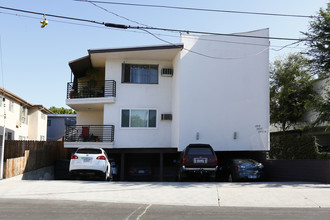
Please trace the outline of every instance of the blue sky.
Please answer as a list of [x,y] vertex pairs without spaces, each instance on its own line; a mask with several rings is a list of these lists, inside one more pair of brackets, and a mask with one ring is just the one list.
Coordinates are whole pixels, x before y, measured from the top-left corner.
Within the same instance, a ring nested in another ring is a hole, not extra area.
[[[67,62],[87,55],[87,49],[153,45],[161,45],[165,43],[145,33],[140,32],[107,28],[91,24],[48,17],[49,25],[42,29],[39,22],[44,18],[39,15],[26,14],[0,9],[0,28],[2,63],[3,80],[0,85],[20,97],[33,104],[41,104],[48,108],[53,105],[57,107],[65,107],[66,91],[66,85],[71,79],[71,72]],[[233,14],[189,11],[113,5],[98,4],[108,10],[119,15],[146,25],[157,27],[223,33],[236,33],[265,28],[270,28],[270,36],[277,37],[300,38],[304,36],[300,33],[307,31],[310,18],[297,18]],[[114,2],[121,2],[166,5],[199,8],[276,13],[310,15],[315,15],[321,7],[325,7],[329,0],[242,0],[179,0],[165,0],[136,0],[132,1],[112,0]],[[27,1],[11,0],[1,0],[0,6],[9,7],[38,12],[86,19],[91,20],[124,24],[135,26],[138,25],[107,12],[89,3],[70,0],[31,0]],[[270,61],[291,52],[296,52],[304,49],[303,45],[293,48],[287,48],[280,51],[273,51],[291,42],[271,40]],[[168,42],[180,43],[179,34],[164,32],[153,32]]]

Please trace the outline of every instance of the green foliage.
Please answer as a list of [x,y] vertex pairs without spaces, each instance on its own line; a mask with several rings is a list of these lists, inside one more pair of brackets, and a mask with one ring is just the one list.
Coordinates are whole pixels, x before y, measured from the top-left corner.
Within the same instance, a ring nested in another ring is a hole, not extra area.
[[310,135],[303,135],[301,136],[297,134],[284,134],[279,136],[272,135],[270,142],[270,150],[269,154],[270,158],[275,159],[326,159],[328,158],[327,154],[323,154],[319,153],[318,149],[318,145],[314,137]]
[[64,107],[58,108],[54,106],[52,106],[48,109],[51,111],[55,114],[76,114],[76,112],[74,110],[70,109],[62,108]]
[[275,125],[280,125],[282,131],[286,131],[291,126],[295,125],[302,120],[304,115],[315,100],[315,93],[312,87],[312,77],[307,70],[307,61],[301,54],[290,54],[282,60],[275,60],[270,69],[270,122]]
[[306,37],[306,44],[309,48],[307,54],[311,56],[311,64],[312,68],[315,72],[314,73],[320,77],[329,76],[330,64],[330,3],[328,3],[326,9],[320,9],[318,15],[314,17],[310,24],[309,29],[307,33],[303,33]]
[[[312,124],[313,127],[320,125],[325,122],[330,122],[330,87],[328,88],[324,88],[328,90],[326,91],[325,92],[324,98],[317,100],[314,104],[315,111],[318,113],[316,119]],[[328,123],[328,125],[326,129],[330,129],[330,123]],[[329,83],[330,81],[330,79],[329,79],[327,83]]]

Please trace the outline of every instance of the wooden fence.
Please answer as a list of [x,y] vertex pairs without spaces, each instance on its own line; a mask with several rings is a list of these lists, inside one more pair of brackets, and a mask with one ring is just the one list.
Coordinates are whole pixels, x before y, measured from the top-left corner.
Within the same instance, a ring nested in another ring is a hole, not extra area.
[[63,159],[68,157],[68,153],[64,146],[63,142],[55,141],[51,142],[37,141],[7,141],[7,139],[5,143],[4,158],[4,178],[8,178],[28,172],[34,170],[49,166],[53,166],[58,159]]

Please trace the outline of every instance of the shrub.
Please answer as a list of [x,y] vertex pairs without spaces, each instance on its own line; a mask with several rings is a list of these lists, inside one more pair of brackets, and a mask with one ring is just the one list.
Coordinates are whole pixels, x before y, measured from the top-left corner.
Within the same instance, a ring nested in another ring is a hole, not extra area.
[[318,146],[315,137],[310,135],[288,134],[283,134],[281,135],[272,135],[270,142],[270,150],[269,155],[271,159],[325,159],[329,158],[328,154],[323,154],[319,153]]

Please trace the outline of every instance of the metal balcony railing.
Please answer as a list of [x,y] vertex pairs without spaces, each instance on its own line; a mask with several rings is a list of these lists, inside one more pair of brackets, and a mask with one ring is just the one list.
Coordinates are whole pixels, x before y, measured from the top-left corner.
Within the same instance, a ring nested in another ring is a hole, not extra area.
[[101,81],[89,80],[91,81],[83,82],[79,82],[75,83],[71,82],[67,83],[67,99],[84,98],[105,97],[116,97],[116,81],[112,80],[107,80]]
[[65,140],[67,142],[113,142],[114,140],[114,125],[72,125],[66,127]]

